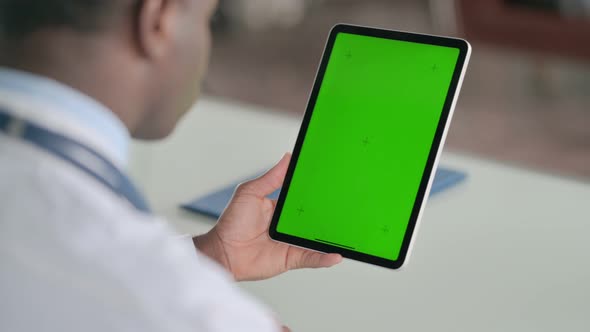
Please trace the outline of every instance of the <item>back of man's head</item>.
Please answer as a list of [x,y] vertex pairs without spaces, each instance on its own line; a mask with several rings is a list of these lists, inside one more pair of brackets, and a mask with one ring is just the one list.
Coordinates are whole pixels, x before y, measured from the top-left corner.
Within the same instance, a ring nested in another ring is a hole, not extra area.
[[86,93],[109,107],[126,125],[134,137],[151,139],[163,137],[170,133],[179,118],[195,100],[207,63],[210,42],[209,21],[217,0],[0,0],[0,65],[28,71],[53,78]]
[[93,32],[103,27],[115,14],[124,12],[125,7],[130,6],[134,0],[0,0],[0,32],[6,39],[22,38],[31,33],[46,28],[71,28],[83,32]]

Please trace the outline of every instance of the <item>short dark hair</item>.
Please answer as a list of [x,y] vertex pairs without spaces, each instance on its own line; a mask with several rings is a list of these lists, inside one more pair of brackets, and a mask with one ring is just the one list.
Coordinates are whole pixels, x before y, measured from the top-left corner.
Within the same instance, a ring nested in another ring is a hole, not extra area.
[[122,5],[128,5],[132,0],[0,0],[0,34],[5,37],[10,38],[16,38],[25,36],[40,29],[50,27],[66,27],[88,32],[94,31],[101,27],[107,17],[123,9]]

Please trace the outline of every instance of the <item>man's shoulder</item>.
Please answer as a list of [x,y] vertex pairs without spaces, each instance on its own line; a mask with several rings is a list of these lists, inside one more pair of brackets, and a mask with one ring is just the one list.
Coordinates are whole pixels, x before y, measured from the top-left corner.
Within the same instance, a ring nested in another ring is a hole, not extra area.
[[[0,221],[0,259],[12,275],[4,275],[3,280],[10,280],[10,288],[50,292],[54,297],[61,293],[60,306],[86,312],[99,305],[124,305],[120,310],[130,310],[130,317],[148,322],[153,326],[160,324],[180,331],[201,326],[203,330],[272,330],[274,323],[264,309],[239,291],[226,272],[204,255],[200,255],[188,240],[182,239],[161,219],[141,213],[82,173],[56,159],[16,142],[0,139]],[[0,285],[1,293],[12,296],[9,300],[15,308],[30,308],[31,304],[25,299],[32,294],[14,293]],[[44,308],[48,312],[58,315],[64,310]],[[105,315],[117,316],[114,312],[108,311]]]
[[[39,211],[50,210],[56,212],[60,210],[66,210],[70,213],[82,212],[88,217],[117,213],[128,214],[132,209],[129,204],[102,184],[75,166],[22,140],[6,137],[0,137],[0,181],[3,185],[0,194],[6,199],[13,197],[14,204],[5,207],[20,210],[24,205]],[[6,201],[2,201],[0,204],[6,205]]]

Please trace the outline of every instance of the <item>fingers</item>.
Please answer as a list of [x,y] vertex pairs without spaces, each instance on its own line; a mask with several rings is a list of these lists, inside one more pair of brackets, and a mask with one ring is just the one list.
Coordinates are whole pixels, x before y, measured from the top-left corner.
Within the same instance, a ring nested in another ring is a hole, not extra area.
[[288,326],[283,326],[282,329],[283,332],[291,332],[290,328],[286,327]]
[[264,174],[258,178],[244,183],[239,186],[238,190],[246,193],[255,195],[261,198],[265,197],[281,187],[287,171],[291,157],[291,153],[286,153],[276,165]]
[[295,247],[291,247],[291,250],[293,250],[290,260],[288,268],[290,269],[311,268],[325,268],[333,266],[341,262],[343,257],[339,254],[328,254],[316,252]]

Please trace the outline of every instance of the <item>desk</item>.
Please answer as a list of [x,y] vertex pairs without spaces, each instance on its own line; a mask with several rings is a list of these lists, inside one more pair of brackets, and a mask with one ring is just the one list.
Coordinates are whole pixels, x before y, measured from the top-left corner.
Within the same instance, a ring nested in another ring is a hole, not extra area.
[[[275,310],[281,319],[295,331],[464,331],[472,332],[495,331],[590,331],[590,184],[542,174],[458,154],[444,153],[441,164],[468,171],[467,182],[431,198],[428,204],[410,263],[404,271],[396,272],[348,260],[333,269],[294,271],[267,281],[240,284]],[[180,203],[267,168],[292,149],[299,127],[299,119],[249,106],[216,99],[205,99],[183,120],[175,134],[164,142],[152,145],[134,144],[130,166],[132,175],[145,191],[156,211],[165,216],[179,232],[196,234],[207,231],[213,224],[213,219],[183,212],[176,207]]]

